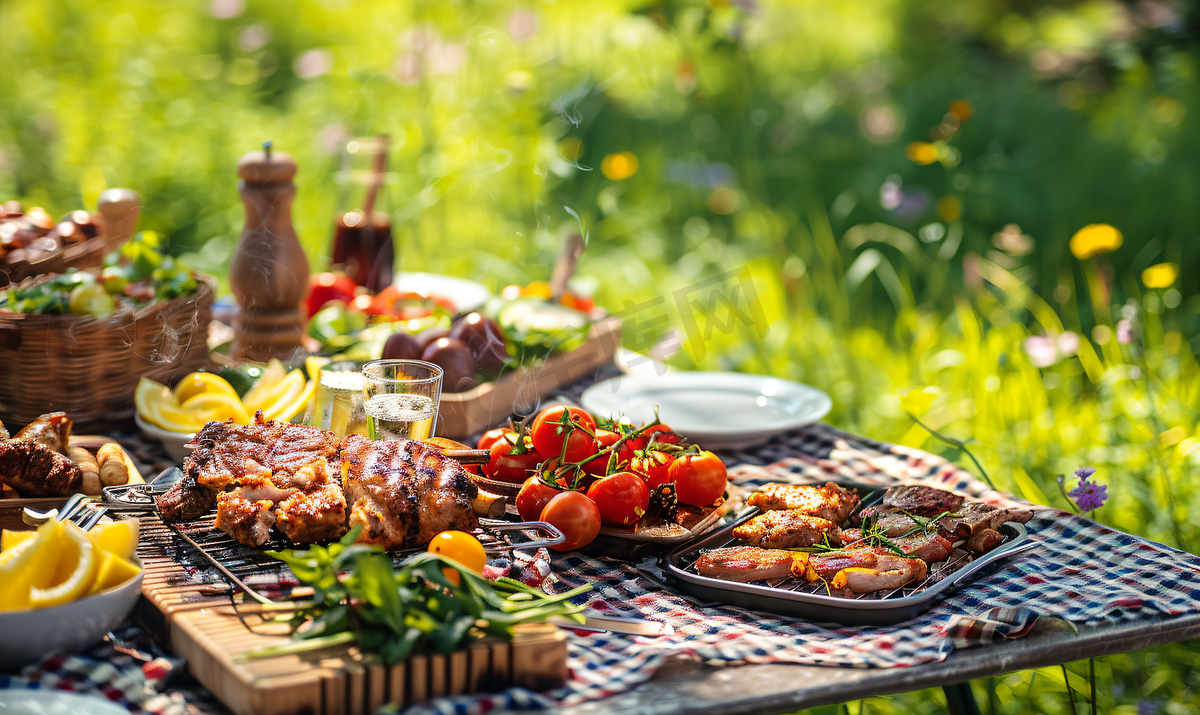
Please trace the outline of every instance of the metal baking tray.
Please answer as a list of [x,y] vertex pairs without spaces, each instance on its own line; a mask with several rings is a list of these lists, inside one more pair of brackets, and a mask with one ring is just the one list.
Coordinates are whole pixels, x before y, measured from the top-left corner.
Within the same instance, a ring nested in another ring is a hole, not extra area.
[[850,625],[889,625],[912,619],[928,610],[940,599],[961,586],[990,564],[1035,546],[1023,524],[1008,521],[998,529],[1006,538],[1005,542],[993,550],[945,573],[945,566],[932,574],[941,576],[929,584],[930,578],[913,588],[907,587],[883,594],[865,594],[856,598],[845,598],[799,590],[822,587],[791,578],[770,582],[743,583],[703,576],[691,569],[701,552],[740,543],[732,534],[734,528],[755,515],[755,511],[711,534],[676,550],[663,558],[662,567],[669,584],[684,593],[699,599],[812,620]]

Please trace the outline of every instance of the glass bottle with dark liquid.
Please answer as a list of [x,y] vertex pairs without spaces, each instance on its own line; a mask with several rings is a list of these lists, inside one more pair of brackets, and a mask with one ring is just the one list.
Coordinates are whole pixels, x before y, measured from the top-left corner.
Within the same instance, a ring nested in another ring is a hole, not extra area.
[[[340,213],[336,221],[330,262],[360,285],[375,293],[392,284],[395,255],[390,217],[383,208],[386,200],[383,187],[387,180],[386,161],[389,142],[387,137],[352,139],[346,146],[346,152],[343,156],[343,168],[336,179],[345,186],[350,201],[361,195],[361,207]],[[370,157],[370,169],[355,170],[354,165]],[[361,194],[359,188],[366,188]]]

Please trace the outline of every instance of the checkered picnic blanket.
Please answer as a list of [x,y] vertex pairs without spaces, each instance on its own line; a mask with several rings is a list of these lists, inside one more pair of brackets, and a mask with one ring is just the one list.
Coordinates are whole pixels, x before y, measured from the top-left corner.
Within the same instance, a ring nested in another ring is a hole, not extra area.
[[1129,620],[1164,614],[1180,614],[1200,609],[1200,558],[1104,527],[1080,516],[1033,505],[988,488],[965,471],[930,453],[857,437],[819,423],[776,438],[753,451],[723,454],[735,483],[749,487],[768,482],[811,484],[830,480],[882,487],[903,483],[923,483],[964,492],[1001,506],[1031,509],[1035,514],[1027,525],[1036,547],[993,565],[919,618],[888,627],[847,627],[773,615],[733,606],[702,602],[663,588],[649,567],[570,553],[553,564],[562,589],[591,582],[587,606],[607,613],[668,622],[675,630],[671,636],[637,637],[610,634],[570,636],[570,681],[560,690],[540,695],[515,690],[483,698],[445,698],[412,708],[409,713],[481,713],[491,709],[567,705],[614,695],[647,679],[669,658],[688,658],[715,665],[778,662],[847,667],[904,667],[942,660],[954,650],[985,645],[997,639],[1025,636],[1039,616],[1054,616],[1078,623]]

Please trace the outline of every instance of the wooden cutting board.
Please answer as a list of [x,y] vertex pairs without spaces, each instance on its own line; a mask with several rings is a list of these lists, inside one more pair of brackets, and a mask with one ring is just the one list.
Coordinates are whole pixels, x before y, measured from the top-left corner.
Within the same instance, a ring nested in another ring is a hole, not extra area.
[[[172,554],[181,554],[169,529],[154,517],[142,517],[138,553],[145,565],[144,592],[134,617],[186,661],[192,674],[237,715],[370,715],[387,702],[403,706],[440,696],[497,691],[514,685],[540,692],[563,685],[567,674],[567,646],[565,633],[552,625],[519,626],[514,642],[482,641],[452,655],[421,655],[389,667],[352,647],[333,648],[318,652],[237,663],[237,656],[251,649],[287,642],[287,627],[264,620],[276,614],[255,603],[234,603],[228,592],[196,584]],[[196,564],[203,558],[193,554]]]

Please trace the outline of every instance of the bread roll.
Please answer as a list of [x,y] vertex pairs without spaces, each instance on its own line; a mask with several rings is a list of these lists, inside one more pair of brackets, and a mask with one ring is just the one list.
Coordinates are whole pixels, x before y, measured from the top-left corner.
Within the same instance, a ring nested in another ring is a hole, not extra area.
[[114,486],[127,484],[129,477],[128,468],[124,458],[124,452],[118,444],[110,442],[101,446],[97,453],[97,458],[99,465],[100,480],[104,486]]
[[83,448],[70,445],[67,449],[67,455],[80,469],[83,475],[81,491],[86,495],[97,496],[102,493],[102,487],[99,462],[90,452]]

